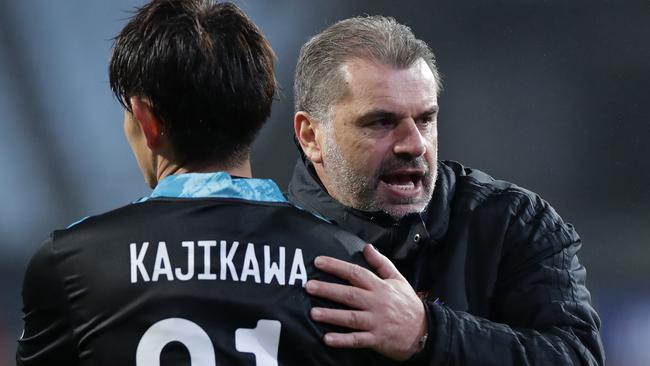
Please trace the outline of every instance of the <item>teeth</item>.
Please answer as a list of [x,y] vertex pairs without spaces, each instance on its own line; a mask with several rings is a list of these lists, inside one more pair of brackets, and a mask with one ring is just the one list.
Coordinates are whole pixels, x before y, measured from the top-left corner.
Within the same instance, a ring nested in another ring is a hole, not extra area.
[[389,185],[393,187],[395,187],[399,189],[407,190],[415,188],[415,184],[411,181],[407,182],[399,183],[391,183],[385,182]]

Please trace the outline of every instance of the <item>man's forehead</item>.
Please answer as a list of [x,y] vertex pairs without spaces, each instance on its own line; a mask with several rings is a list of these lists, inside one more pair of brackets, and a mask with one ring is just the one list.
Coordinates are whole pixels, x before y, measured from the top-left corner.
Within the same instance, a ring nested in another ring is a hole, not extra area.
[[376,61],[360,58],[353,58],[341,64],[340,69],[342,75],[345,82],[348,87],[353,83],[359,83],[360,82],[373,84],[376,86],[383,86],[393,84],[399,82],[420,80],[433,90],[437,92],[437,84],[434,75],[429,66],[424,59],[420,58],[408,67],[397,67],[380,61]]
[[418,109],[417,113],[422,113],[428,110],[437,109],[437,84],[435,78],[428,65],[424,60],[420,59],[409,67],[403,68],[362,59],[354,59],[341,64],[341,71],[345,82],[346,90],[339,100],[343,104],[356,103],[356,109],[360,109],[366,112],[377,109],[389,109],[398,108]]

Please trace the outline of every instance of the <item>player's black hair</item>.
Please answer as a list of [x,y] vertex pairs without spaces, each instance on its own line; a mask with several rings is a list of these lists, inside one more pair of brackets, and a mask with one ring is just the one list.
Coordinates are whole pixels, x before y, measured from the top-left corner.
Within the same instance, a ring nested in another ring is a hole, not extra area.
[[208,0],[155,0],[139,8],[115,40],[109,67],[110,85],[116,96],[125,109],[132,112],[129,98],[135,95],[149,101],[157,117],[162,121],[164,133],[169,137],[177,159],[189,163],[219,163],[229,165],[236,164],[249,153],[252,142],[270,113],[276,87],[274,72],[275,55],[261,31],[238,7],[231,3],[218,3]]

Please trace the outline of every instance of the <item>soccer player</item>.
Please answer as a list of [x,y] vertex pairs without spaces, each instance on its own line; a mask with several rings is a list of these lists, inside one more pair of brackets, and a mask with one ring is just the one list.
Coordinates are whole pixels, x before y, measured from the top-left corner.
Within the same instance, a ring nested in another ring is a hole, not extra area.
[[19,365],[168,365],[189,364],[194,366],[235,365],[339,365],[375,362],[375,353],[329,349],[322,341],[323,332],[308,316],[312,303],[303,288],[308,279],[326,277],[315,270],[312,260],[321,253],[363,265],[361,240],[288,203],[271,180],[252,179],[249,159],[250,145],[270,113],[276,86],[273,70],[275,56],[260,30],[235,5],[201,0],[156,0],[139,9],[116,39],[109,67],[111,87],[125,109],[124,132],[147,183],[154,189],[150,196],[124,207],[80,221],[66,229],[54,231],[31,260],[24,281],[24,332],[19,341],[16,360]]

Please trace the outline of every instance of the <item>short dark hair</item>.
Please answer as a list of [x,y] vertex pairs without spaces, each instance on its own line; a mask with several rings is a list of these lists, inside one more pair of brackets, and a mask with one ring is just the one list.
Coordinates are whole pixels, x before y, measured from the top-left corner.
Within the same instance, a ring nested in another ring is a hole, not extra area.
[[345,19],[332,25],[313,37],[302,46],[295,72],[294,87],[295,111],[306,111],[324,123],[328,122],[331,107],[345,92],[347,88],[341,67],[344,63],[357,58],[389,65],[398,68],[408,68],[421,59],[425,61],[433,73],[436,82],[437,92],[441,91],[442,86],[434,55],[430,48],[424,41],[417,39],[409,27],[399,23],[393,17],[375,16],[365,16]]
[[249,154],[252,142],[270,113],[276,87],[274,72],[275,55],[261,31],[238,7],[231,3],[216,3],[210,0],[155,0],[139,8],[115,40],[109,67],[110,85],[117,98],[126,110],[132,111],[129,99],[135,95],[149,101],[156,116],[161,120],[164,133],[169,137],[177,159],[184,163],[196,164],[217,162],[229,166],[237,164]]

